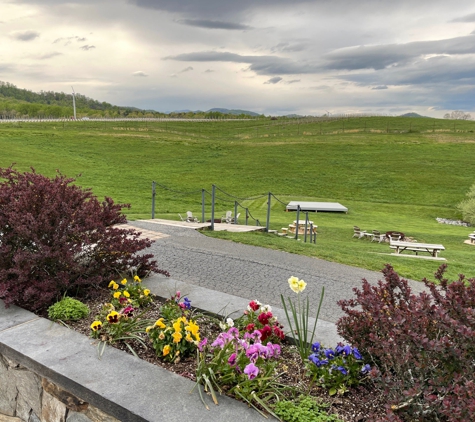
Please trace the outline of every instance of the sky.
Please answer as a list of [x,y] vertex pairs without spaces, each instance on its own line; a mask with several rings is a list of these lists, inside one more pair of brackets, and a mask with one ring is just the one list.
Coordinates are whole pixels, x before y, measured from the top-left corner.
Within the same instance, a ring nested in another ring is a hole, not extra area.
[[34,91],[75,92],[97,100],[119,105],[166,112],[178,110],[208,110],[215,107],[248,110],[267,115],[299,114],[304,115],[374,114],[393,115],[415,112],[425,116],[442,118],[445,113],[460,109],[475,117],[475,2],[471,0],[312,0],[72,0],[0,0],[0,80]]

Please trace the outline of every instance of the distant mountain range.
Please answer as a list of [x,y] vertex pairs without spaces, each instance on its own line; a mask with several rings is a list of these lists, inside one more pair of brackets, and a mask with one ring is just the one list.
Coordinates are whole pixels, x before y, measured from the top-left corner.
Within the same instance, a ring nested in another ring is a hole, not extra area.
[[213,112],[225,114],[236,115],[241,115],[256,116],[260,116],[260,114],[251,111],[245,110],[234,109],[218,108],[213,108],[204,112],[200,110],[196,110],[194,111],[189,109],[181,110],[175,110],[171,112],[164,112],[167,113],[208,113]]

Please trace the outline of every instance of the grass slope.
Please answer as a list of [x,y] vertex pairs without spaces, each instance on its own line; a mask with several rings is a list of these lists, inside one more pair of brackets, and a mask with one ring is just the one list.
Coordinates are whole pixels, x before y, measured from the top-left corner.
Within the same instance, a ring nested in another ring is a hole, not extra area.
[[[267,193],[271,192],[284,203],[296,199],[339,202],[349,208],[349,214],[319,213],[310,217],[319,226],[317,246],[265,234],[240,234],[216,233],[212,235],[380,271],[385,262],[391,262],[399,273],[412,279],[431,278],[440,262],[389,256],[389,246],[351,238],[353,224],[367,230],[400,230],[421,242],[441,243],[447,248],[441,255],[448,259],[450,277],[455,278],[459,272],[474,277],[473,258],[475,247],[463,244],[471,229],[438,224],[435,217],[459,218],[454,206],[462,200],[475,178],[475,122],[425,119],[375,117],[371,118],[318,120],[248,120],[203,122],[73,122],[0,125],[0,167],[16,163],[17,169],[26,170],[32,165],[39,172],[52,176],[58,168],[67,176],[82,175],[76,183],[91,188],[97,196],[111,196],[115,201],[133,204],[127,218],[150,218],[152,179],[160,184],[157,188],[156,217],[178,219],[178,214],[190,209],[197,215],[201,215],[201,190],[205,189],[207,219],[210,214],[210,195],[212,183],[218,186],[216,212],[219,217],[238,201],[242,222],[246,206],[253,217],[265,225],[267,209]],[[295,219],[295,213],[284,213],[285,205],[272,198],[271,229],[281,229]]]

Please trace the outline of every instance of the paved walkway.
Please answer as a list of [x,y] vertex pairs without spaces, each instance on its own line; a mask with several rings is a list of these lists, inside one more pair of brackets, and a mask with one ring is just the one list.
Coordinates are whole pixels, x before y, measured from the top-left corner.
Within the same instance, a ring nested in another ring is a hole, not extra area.
[[[144,231],[145,235],[155,234],[155,241],[149,251],[154,254],[160,268],[169,271],[173,279],[251,300],[256,299],[271,306],[282,307],[280,295],[290,296],[294,294],[289,287],[287,281],[290,276],[295,276],[308,282],[305,293],[309,295],[313,315],[315,315],[322,287],[325,286],[325,295],[319,319],[334,323],[344,314],[337,304],[337,300],[354,297],[352,288],[361,286],[361,281],[364,277],[371,283],[375,283],[383,277],[380,273],[317,259],[264,248],[240,244],[225,240],[210,238],[191,228],[171,226],[157,223],[152,220],[129,221],[131,226]],[[421,291],[425,286],[418,282],[410,282],[415,292]]]

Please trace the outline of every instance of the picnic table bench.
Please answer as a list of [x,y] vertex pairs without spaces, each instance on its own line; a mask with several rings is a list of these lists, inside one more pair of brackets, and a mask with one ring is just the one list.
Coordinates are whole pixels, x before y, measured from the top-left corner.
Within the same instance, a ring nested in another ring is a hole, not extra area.
[[437,258],[440,251],[445,250],[444,246],[440,244],[432,244],[412,242],[396,241],[390,241],[390,249],[395,249],[395,253],[398,255],[405,251],[411,251],[416,253],[417,256],[419,252],[425,252],[436,258]]
[[475,232],[468,235],[468,236],[471,243],[475,243]]

